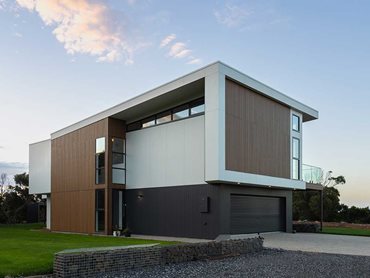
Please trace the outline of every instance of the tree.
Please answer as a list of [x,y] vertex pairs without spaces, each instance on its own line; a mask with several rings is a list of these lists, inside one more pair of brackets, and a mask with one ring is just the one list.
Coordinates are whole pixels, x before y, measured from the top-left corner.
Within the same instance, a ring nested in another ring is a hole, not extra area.
[[[29,175],[25,173],[14,175],[15,186],[9,186],[9,190],[2,195],[2,206],[1,210],[4,214],[3,217],[3,221],[7,223],[19,223],[26,220],[27,205],[36,202],[40,199],[35,195],[29,195],[29,189],[28,191],[29,183]],[[0,219],[1,221],[1,214]]]
[[[340,201],[340,195],[339,191],[336,187],[336,185],[343,184],[347,183],[344,176],[333,177],[331,171],[329,171],[323,183],[323,194],[324,216],[324,221],[340,221],[340,217],[339,212],[341,208]],[[321,204],[320,196],[317,192],[301,191],[295,191],[293,194],[293,219],[298,220],[310,220],[312,221],[320,219],[320,210]]]
[[5,185],[8,180],[7,174],[6,173],[2,173],[0,176],[0,195],[3,196],[5,189]]

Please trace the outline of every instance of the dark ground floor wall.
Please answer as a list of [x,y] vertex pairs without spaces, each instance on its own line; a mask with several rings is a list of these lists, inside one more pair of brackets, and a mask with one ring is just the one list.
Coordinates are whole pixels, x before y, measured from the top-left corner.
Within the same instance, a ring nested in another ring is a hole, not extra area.
[[133,233],[140,234],[169,236],[213,239],[219,235],[219,187],[216,185],[203,184],[203,185],[179,186],[126,190],[126,212],[127,218],[126,223]]
[[278,197],[284,200],[285,232],[292,232],[292,191],[259,187],[241,186],[226,184],[204,184],[198,185],[166,187],[126,190],[126,223],[133,233],[140,234],[169,236],[199,238],[214,239],[219,235],[232,233],[230,220],[231,212],[231,195],[245,195],[271,197]]

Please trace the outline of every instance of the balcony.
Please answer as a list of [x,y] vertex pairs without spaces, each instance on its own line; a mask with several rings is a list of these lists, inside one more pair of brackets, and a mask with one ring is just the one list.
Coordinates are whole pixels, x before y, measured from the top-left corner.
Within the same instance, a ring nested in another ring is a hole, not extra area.
[[308,183],[316,184],[320,184],[320,186],[323,182],[324,174],[322,169],[318,167],[310,165],[304,164],[302,166],[302,180]]

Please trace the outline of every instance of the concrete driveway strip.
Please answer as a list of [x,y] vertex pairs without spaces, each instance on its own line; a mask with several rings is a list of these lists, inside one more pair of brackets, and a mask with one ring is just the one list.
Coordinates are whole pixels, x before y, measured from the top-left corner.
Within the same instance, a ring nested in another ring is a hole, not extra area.
[[326,253],[337,254],[357,255],[364,256],[370,256],[370,237],[336,235],[313,233],[298,233],[294,234],[290,233],[265,233],[260,236],[264,237],[264,247],[269,248],[280,248],[286,250],[302,251]]

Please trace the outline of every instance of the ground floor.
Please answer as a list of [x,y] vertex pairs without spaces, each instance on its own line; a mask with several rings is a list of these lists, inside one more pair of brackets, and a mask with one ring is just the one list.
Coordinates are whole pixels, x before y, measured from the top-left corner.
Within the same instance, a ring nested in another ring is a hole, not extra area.
[[[198,185],[174,186],[120,190],[116,189],[97,189],[89,193],[90,203],[82,199],[82,193],[75,193],[78,197],[71,196],[68,200],[68,206],[63,205],[63,198],[56,198],[51,192],[51,230],[56,231],[81,232],[90,231],[98,233],[111,234],[113,230],[128,228],[135,234],[194,238],[213,239],[225,237],[229,235],[280,231],[285,232],[292,232],[292,190],[225,184],[202,184]],[[81,202],[89,204],[80,209]]]
[[261,252],[217,260],[208,260],[161,266],[140,269],[112,275],[105,275],[106,278],[113,277],[215,277],[312,277],[341,277],[345,278],[350,277],[367,277],[370,272],[370,257],[332,254],[314,253],[309,252],[291,251],[272,249],[266,249]]

